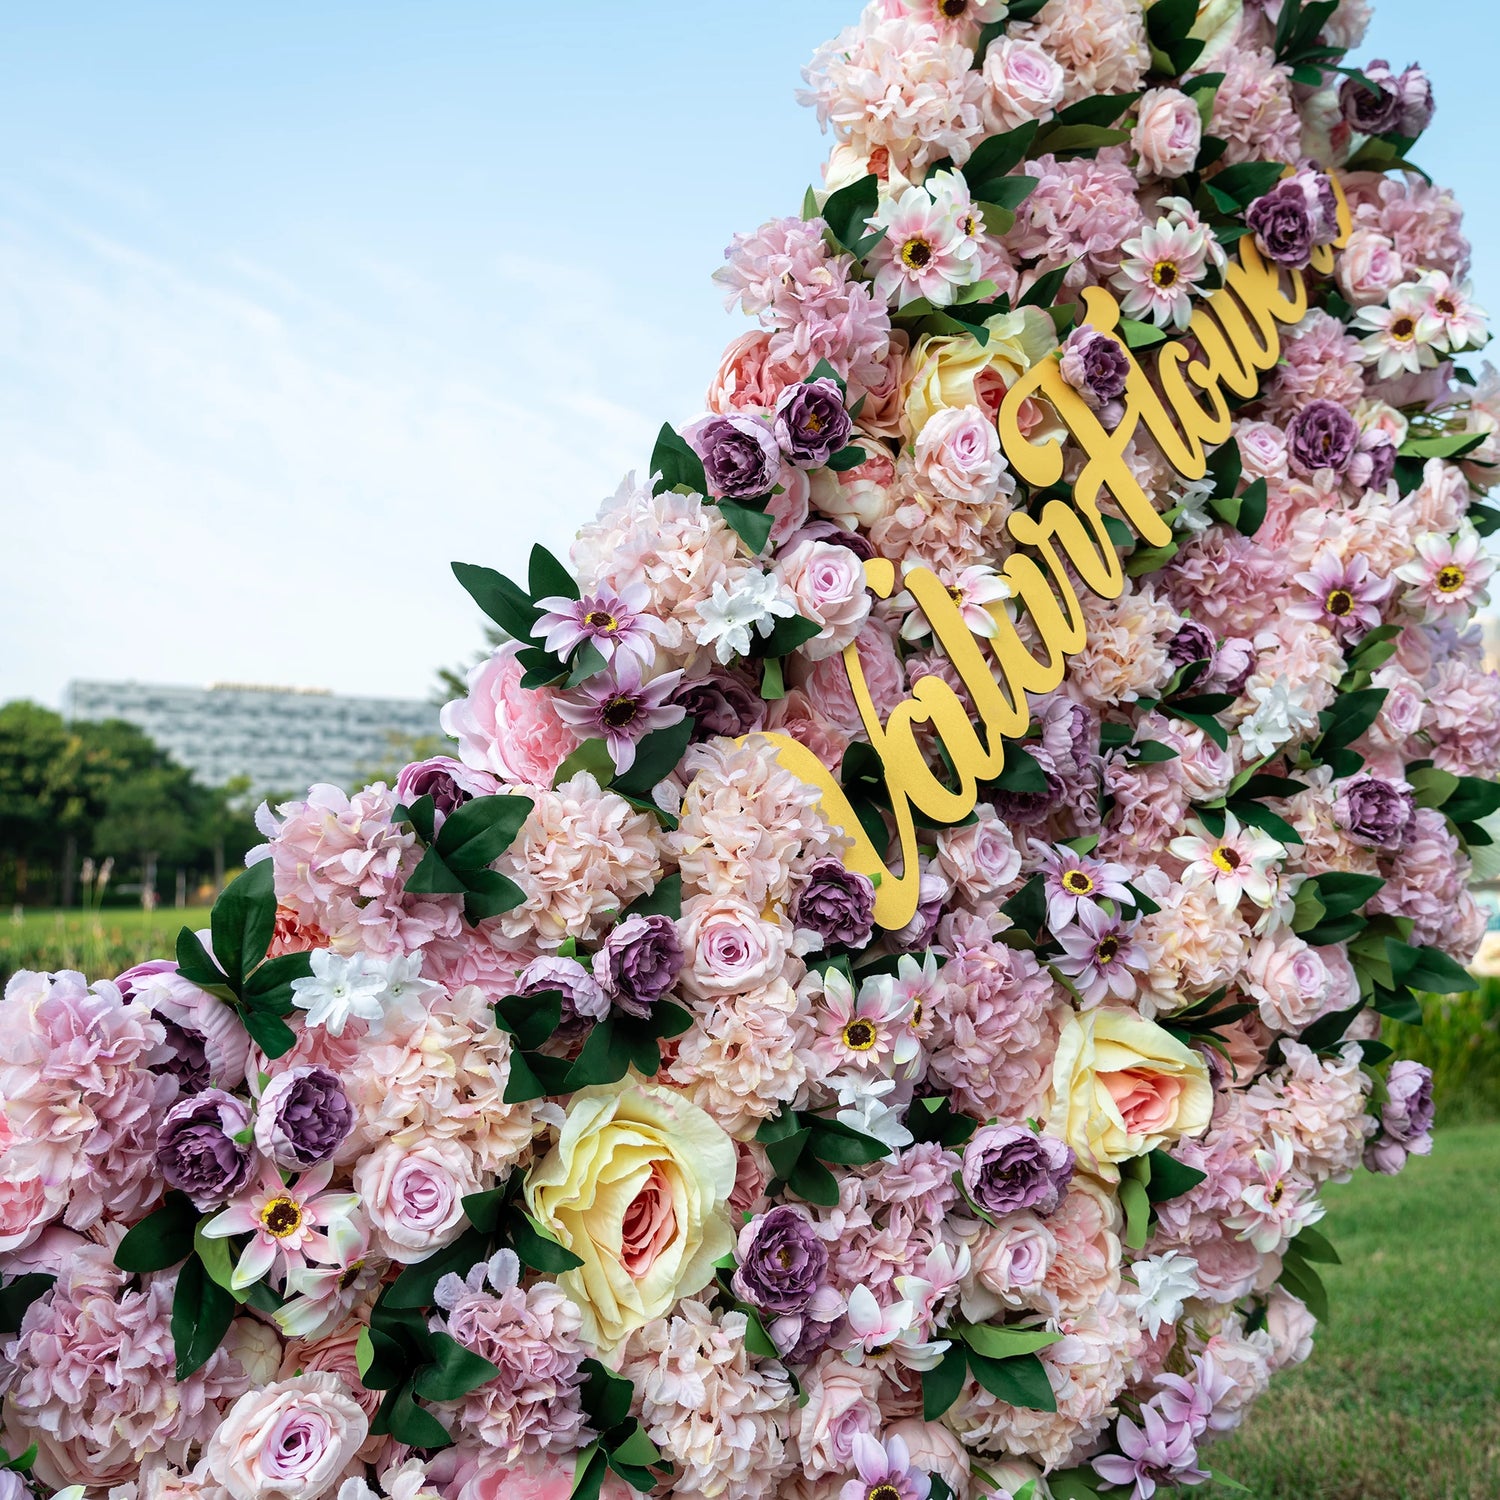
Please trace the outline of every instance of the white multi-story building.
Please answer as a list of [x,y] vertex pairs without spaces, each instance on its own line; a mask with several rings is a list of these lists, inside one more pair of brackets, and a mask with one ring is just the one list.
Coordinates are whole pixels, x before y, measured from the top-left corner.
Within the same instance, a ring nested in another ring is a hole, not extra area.
[[219,785],[238,777],[247,777],[255,794],[300,792],[318,781],[353,789],[372,768],[387,765],[399,748],[440,734],[437,708],[422,701],[337,696],[327,691],[226,683],[203,688],[123,682],[74,681],[64,693],[63,714],[70,720],[120,719],[137,726],[206,785]]

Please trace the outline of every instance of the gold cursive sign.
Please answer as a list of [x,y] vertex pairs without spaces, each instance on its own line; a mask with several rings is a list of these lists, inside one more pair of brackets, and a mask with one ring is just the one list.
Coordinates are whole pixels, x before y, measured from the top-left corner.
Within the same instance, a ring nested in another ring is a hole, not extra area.
[[[895,861],[869,838],[839,782],[809,749],[788,735],[769,733],[783,766],[821,791],[824,814],[852,840],[846,864],[876,881],[875,919],[885,929],[898,929],[910,923],[918,908],[918,815],[938,826],[963,820],[977,805],[980,783],[995,779],[1005,767],[1005,740],[1023,737],[1031,723],[1027,694],[1049,694],[1063,681],[1067,659],[1086,643],[1085,617],[1072,577],[1102,599],[1119,598],[1126,578],[1098,502],[1106,494],[1146,546],[1165,546],[1172,535],[1125,462],[1125,450],[1142,425],[1173,469],[1191,481],[1207,473],[1207,451],[1232,435],[1229,398],[1251,399],[1281,356],[1280,326],[1298,323],[1309,307],[1305,276],[1264,259],[1250,234],[1244,236],[1219,288],[1196,307],[1186,337],[1157,352],[1154,380],[1121,342],[1130,367],[1121,416],[1112,431],[1063,378],[1057,358],[1047,358],[1023,374],[1008,391],[997,418],[1002,445],[1013,470],[1034,488],[1047,489],[1064,478],[1064,449],[1056,435],[1033,443],[1018,426],[1021,405],[1036,394],[1050,403],[1086,458],[1069,501],[1053,497],[1034,516],[1018,510],[1005,523],[1018,548],[1002,564],[1018,612],[1025,611],[1041,644],[1036,652],[1024,643],[1004,605],[990,607],[998,633],[986,640],[971,633],[944,584],[926,567],[909,570],[901,581],[920,607],[977,710],[977,725],[957,693],[939,676],[923,676],[883,723],[874,704],[854,645],[841,654],[863,727],[881,766],[894,818]],[[1101,287],[1083,291],[1081,321],[1113,337],[1121,319],[1118,301]],[[1351,228],[1347,204],[1335,178],[1340,236],[1313,253],[1312,269],[1328,273]],[[957,776],[952,787],[933,771],[916,738],[929,725]],[[866,584],[881,598],[889,598],[898,582],[892,562],[876,558],[865,565]]]

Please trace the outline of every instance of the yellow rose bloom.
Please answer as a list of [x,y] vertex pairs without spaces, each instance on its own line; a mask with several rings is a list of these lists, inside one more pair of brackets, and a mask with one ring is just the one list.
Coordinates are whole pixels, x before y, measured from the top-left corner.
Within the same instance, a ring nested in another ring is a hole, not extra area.
[[1117,1163],[1141,1155],[1183,1136],[1199,1134],[1210,1124],[1214,1092],[1204,1058],[1161,1027],[1127,1010],[1105,1008],[1069,1018],[1062,1030],[1054,1062],[1045,1129],[1072,1146],[1081,1167],[1111,1182],[1119,1180]]
[[557,1281],[584,1312],[584,1336],[603,1352],[614,1348],[635,1329],[665,1312],[681,1298],[701,1291],[713,1278],[715,1262],[731,1251],[735,1239],[726,1205],[736,1179],[736,1152],[731,1140],[709,1115],[675,1090],[629,1080],[579,1091],[569,1104],[557,1145],[529,1174],[525,1190],[528,1208],[584,1264],[559,1276]]
[[904,374],[906,393],[901,422],[906,440],[913,443],[933,414],[940,409],[984,404],[976,390],[976,381],[982,389],[985,376],[998,381],[1006,388],[1058,345],[1053,319],[1040,308],[1028,307],[991,317],[984,322],[990,338],[983,347],[970,335],[926,335],[919,339],[908,356]]

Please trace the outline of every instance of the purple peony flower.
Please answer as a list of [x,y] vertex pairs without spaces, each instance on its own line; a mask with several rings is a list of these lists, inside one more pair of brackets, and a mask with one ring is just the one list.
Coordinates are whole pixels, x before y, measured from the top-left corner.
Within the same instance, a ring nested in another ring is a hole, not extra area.
[[158,1129],[156,1159],[163,1180],[171,1187],[185,1193],[202,1212],[213,1209],[243,1188],[249,1179],[253,1155],[249,1142],[251,1115],[245,1102],[219,1089],[207,1089],[175,1104],[167,1113]]
[[1435,110],[1430,81],[1421,67],[1410,66],[1397,78],[1396,87],[1400,102],[1400,116],[1397,127],[1402,136],[1414,139],[1422,134],[1431,122]]
[[1394,1175],[1402,1170],[1409,1155],[1429,1155],[1432,1148],[1431,1131],[1435,1116],[1430,1069],[1406,1058],[1392,1063],[1386,1078],[1387,1099],[1380,1111],[1380,1133],[1366,1148],[1363,1161],[1367,1169],[1386,1175]]
[[737,1248],[738,1265],[732,1281],[736,1295],[759,1310],[777,1317],[803,1313],[823,1284],[828,1265],[828,1252],[805,1210],[796,1205],[781,1205],[748,1222],[739,1233]]
[[1351,482],[1361,488],[1383,491],[1393,476],[1398,455],[1396,446],[1389,435],[1383,432],[1367,431],[1362,434],[1359,445],[1349,467],[1348,476]]
[[499,790],[499,781],[487,772],[473,769],[450,757],[439,756],[405,766],[398,775],[395,790],[397,799],[408,806],[426,794],[433,798],[435,812],[434,827],[440,827],[445,818],[474,797],[492,795]]
[[875,886],[867,876],[847,869],[839,858],[826,858],[815,861],[809,869],[807,883],[798,897],[793,910],[794,929],[813,933],[819,940],[819,947],[841,944],[853,948],[862,948],[870,941],[874,923]]
[[276,1075],[261,1093],[255,1125],[255,1143],[261,1152],[282,1168],[297,1172],[328,1160],[353,1129],[354,1111],[336,1074],[322,1066],[297,1066]]
[[1056,761],[1044,746],[1031,742],[1025,747],[1043,774],[1047,785],[1045,791],[1014,791],[998,788],[987,791],[984,797],[993,805],[1001,820],[1008,825],[1034,826],[1043,822],[1067,803],[1069,791],[1069,780],[1058,770]]
[[1063,378],[1095,408],[1118,399],[1124,394],[1131,368],[1129,359],[1117,340],[1101,333],[1086,324],[1073,331],[1063,345],[1060,367]]
[[743,413],[733,413],[726,416],[714,416],[694,425],[683,435],[703,460],[709,489],[714,497],[744,499],[768,495],[778,482],[782,462],[779,444],[770,424],[762,418]]
[[1328,399],[1315,399],[1293,417],[1287,428],[1289,451],[1294,467],[1304,474],[1326,469],[1342,473],[1348,466],[1359,444],[1360,432],[1353,416],[1340,405]]
[[1217,649],[1217,642],[1213,632],[1197,620],[1184,620],[1168,644],[1168,658],[1176,666],[1184,666],[1197,661],[1202,661],[1213,664]]
[[616,926],[593,958],[593,972],[598,984],[619,1010],[636,1017],[646,1017],[655,1003],[673,987],[685,957],[674,921],[663,914],[629,916]]
[[518,975],[514,993],[519,996],[533,996],[556,990],[562,995],[564,1017],[600,1021],[608,1014],[609,1001],[600,985],[585,967],[574,958],[542,956],[529,963]]
[[1401,125],[1403,113],[1402,80],[1396,76],[1386,61],[1376,60],[1366,64],[1362,70],[1366,82],[1356,78],[1346,78],[1340,87],[1339,101],[1344,120],[1355,130],[1365,135],[1377,135],[1392,132]]
[[705,677],[681,680],[672,693],[672,701],[682,707],[695,721],[693,742],[700,742],[716,735],[736,738],[763,728],[766,715],[766,704],[755,687],[742,675],[733,671],[711,670]]
[[834,379],[823,378],[784,387],[777,401],[774,419],[774,432],[782,453],[793,466],[804,469],[820,467],[848,444],[853,424],[845,408],[843,393]]
[[1298,268],[1308,266],[1316,239],[1317,223],[1306,193],[1293,181],[1285,181],[1253,202],[1246,213],[1246,224],[1255,236],[1259,248],[1266,257],[1278,264]]
[[1369,847],[1392,850],[1400,845],[1414,812],[1414,803],[1411,788],[1365,773],[1348,778],[1343,784],[1334,809],[1335,818],[1355,839]]
[[1074,1152],[1060,1141],[1019,1126],[991,1125],[978,1129],[965,1148],[962,1170],[963,1183],[971,1201],[990,1214],[1000,1216],[1028,1209],[1045,1216],[1057,1208],[1074,1170]]

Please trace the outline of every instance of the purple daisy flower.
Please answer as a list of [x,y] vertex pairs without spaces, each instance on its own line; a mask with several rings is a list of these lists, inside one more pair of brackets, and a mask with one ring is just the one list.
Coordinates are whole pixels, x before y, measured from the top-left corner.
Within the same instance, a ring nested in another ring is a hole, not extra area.
[[542,640],[545,650],[566,658],[583,642],[591,642],[608,663],[618,651],[636,657],[643,667],[649,667],[655,658],[655,641],[665,632],[661,622],[642,612],[652,596],[645,584],[631,584],[618,594],[606,588],[576,599],[553,595],[536,601],[545,612],[533,626],[532,635]]
[[618,773],[624,774],[634,764],[638,742],[651,732],[679,723],[685,716],[685,708],[669,701],[683,674],[679,669],[663,674],[646,684],[641,679],[641,666],[633,657],[623,654],[607,668],[572,691],[558,694],[554,704],[561,719],[584,737],[603,738]]

